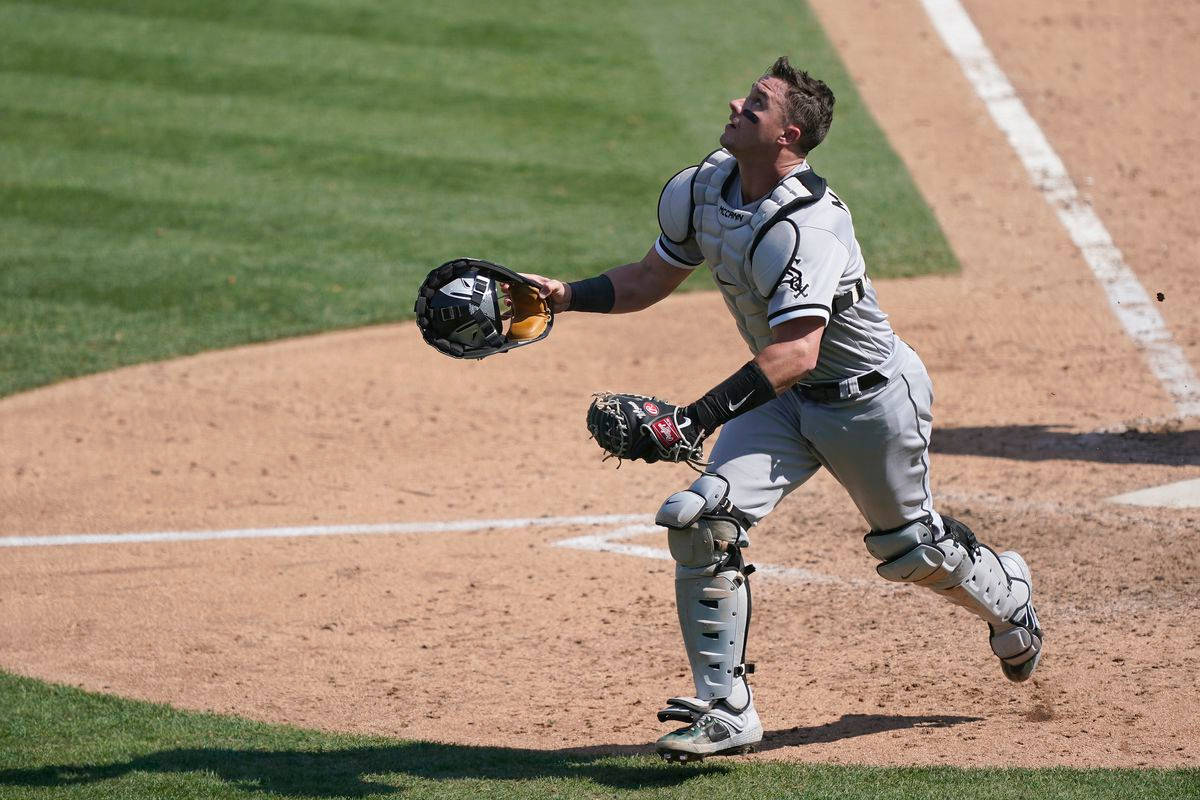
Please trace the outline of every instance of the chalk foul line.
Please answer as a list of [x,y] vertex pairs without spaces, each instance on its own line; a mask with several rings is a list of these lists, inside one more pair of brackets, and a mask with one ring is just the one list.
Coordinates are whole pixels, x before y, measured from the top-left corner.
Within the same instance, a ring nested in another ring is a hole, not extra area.
[[[669,550],[630,543],[623,541],[634,536],[663,531],[661,527],[644,524],[634,524],[621,527],[598,534],[586,535],[554,542],[554,546],[587,551],[597,551],[674,562]],[[806,584],[836,584],[887,590],[893,587],[880,580],[867,580],[839,577],[801,568],[755,563],[756,574]]]
[[[624,541],[634,536],[663,531],[659,526],[648,524],[650,517],[643,514],[627,514],[461,520],[457,521],[227,529],[210,530],[0,537],[0,547],[35,547],[173,542],[276,538],[291,538],[366,535],[420,535],[548,527],[617,525],[619,527],[597,534],[574,537],[553,542],[553,546],[586,551],[611,553],[674,562],[667,549],[634,544]],[[881,582],[839,577],[801,568],[756,563],[756,574],[806,584],[834,584],[891,589]]]
[[461,520],[457,521],[285,527],[187,531],[161,531],[157,532],[0,537],[0,547],[63,546],[71,545],[201,541],[214,540],[360,535],[429,534],[517,528],[620,524],[646,520],[646,515],[634,514]]
[[1142,353],[1150,369],[1171,398],[1180,416],[1200,416],[1200,379],[1174,341],[1162,317],[1092,208],[1080,195],[1061,160],[1016,93],[959,0],[921,0],[932,23],[1048,203],[1070,235],[1107,296],[1111,308],[1127,334]]

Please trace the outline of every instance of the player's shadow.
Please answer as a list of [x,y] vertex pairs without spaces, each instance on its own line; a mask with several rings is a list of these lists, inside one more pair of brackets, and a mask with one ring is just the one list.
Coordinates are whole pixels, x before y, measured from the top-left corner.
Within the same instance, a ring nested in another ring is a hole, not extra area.
[[1200,430],[1180,430],[1128,431],[1116,433],[1080,433],[1061,430],[1049,425],[1002,425],[975,427],[935,427],[930,446],[933,453],[985,456],[1034,461],[1057,459],[1090,461],[1117,464],[1200,465]]
[[843,714],[838,720],[819,726],[797,727],[766,732],[758,751],[764,752],[782,748],[834,742],[855,737],[890,731],[918,728],[950,727],[959,724],[983,721],[980,717],[941,715],[921,715]]
[[[653,755],[653,745],[605,745],[549,751],[416,742],[332,750],[205,748],[181,748],[162,750],[115,763],[91,764],[61,764],[25,769],[0,769],[0,788],[59,789],[86,793],[85,787],[134,775],[194,775],[205,784],[216,778],[229,788],[287,796],[351,798],[405,793],[426,781],[453,780],[494,780],[583,779],[615,789],[638,790],[676,787],[693,780],[727,773],[731,767],[719,761],[708,761],[684,769],[652,759],[639,764],[613,756]],[[826,725],[771,731],[765,735],[759,751],[829,742],[881,732],[919,727],[944,727],[981,720],[975,717],[932,715],[917,716],[848,714]]]
[[137,774],[196,774],[200,787],[211,783],[214,776],[229,788],[282,796],[349,798],[395,794],[400,796],[415,788],[429,789],[427,781],[454,780],[496,780],[583,779],[614,789],[638,790],[676,787],[693,780],[729,772],[730,766],[710,762],[683,770],[656,760],[638,763],[610,757],[652,753],[651,747],[615,745],[577,750],[545,751],[416,742],[366,747],[350,747],[336,750],[203,748],[181,748],[158,751],[116,763],[94,764],[63,764],[25,769],[0,769],[0,795],[6,786],[23,789],[64,789],[84,794],[84,787]]

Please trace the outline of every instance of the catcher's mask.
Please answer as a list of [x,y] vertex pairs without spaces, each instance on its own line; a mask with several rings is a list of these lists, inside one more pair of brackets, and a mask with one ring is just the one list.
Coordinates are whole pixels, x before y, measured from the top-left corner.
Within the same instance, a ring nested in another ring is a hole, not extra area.
[[479,359],[541,340],[549,334],[553,321],[552,307],[539,297],[536,284],[506,267],[480,259],[460,258],[445,263],[430,272],[419,289],[414,311],[424,339],[433,347],[452,357]]

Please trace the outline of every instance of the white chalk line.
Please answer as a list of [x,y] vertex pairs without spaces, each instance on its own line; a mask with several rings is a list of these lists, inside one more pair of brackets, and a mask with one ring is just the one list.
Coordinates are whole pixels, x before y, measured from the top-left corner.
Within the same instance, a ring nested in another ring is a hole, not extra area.
[[1171,398],[1180,416],[1200,416],[1200,379],[1174,341],[1162,317],[1089,203],[1080,196],[1064,165],[1015,92],[959,0],[921,0],[932,23],[1037,186],[1062,223],[1106,293],[1112,310],[1126,332],[1143,354],[1150,369]]
[[440,522],[426,522],[289,527],[231,529],[227,530],[171,531],[107,534],[78,534],[0,537],[0,547],[17,547],[200,541],[215,540],[360,535],[427,534],[533,527],[552,527],[576,525],[599,525],[627,523],[646,520],[645,514],[628,514],[463,520]]
[[[668,561],[674,561],[669,551],[665,549],[632,544],[622,541],[633,536],[663,531],[658,525],[635,524],[617,528],[603,533],[570,538],[553,542],[554,546],[589,551],[596,551]],[[887,589],[892,588],[878,580],[865,580],[840,577],[801,568],[755,563],[755,574],[806,584],[832,584]],[[750,556],[751,552],[747,551],[745,555]]]
[[[553,546],[579,550],[605,552],[668,561],[674,561],[668,550],[623,542],[632,536],[663,531],[661,527],[647,523],[650,517],[643,514],[627,514],[462,520],[457,521],[229,529],[225,530],[168,531],[116,534],[78,534],[0,537],[0,547],[36,547],[250,539],[320,537],[356,535],[422,535],[540,527],[591,526],[620,525],[606,532],[554,541]],[[800,568],[765,564],[756,566],[757,572],[770,577],[810,584],[860,585],[878,587],[878,582],[843,578]]]

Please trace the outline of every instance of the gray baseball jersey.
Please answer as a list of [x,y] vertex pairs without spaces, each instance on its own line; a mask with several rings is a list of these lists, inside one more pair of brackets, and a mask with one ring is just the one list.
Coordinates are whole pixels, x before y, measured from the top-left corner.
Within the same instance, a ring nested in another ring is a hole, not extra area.
[[[941,528],[930,494],[928,448],[931,425],[932,387],[918,355],[894,334],[871,286],[847,205],[805,163],[783,178],[765,198],[743,204],[736,159],[722,149],[670,179],[660,198],[657,252],[669,263],[688,270],[706,262],[748,346],[756,353],[771,343],[771,328],[793,318],[818,317],[826,323],[817,365],[798,387],[725,425],[714,448],[710,470],[730,480],[729,500],[756,520],[765,515],[785,496],[824,465],[848,491],[873,530],[885,530],[928,516]],[[809,388],[835,386],[834,398],[815,398]],[[868,375],[880,380],[861,391],[857,380]]]
[[[719,150],[698,167],[682,171],[667,186],[660,201],[660,222],[664,228],[654,247],[667,262],[688,270],[706,261],[751,350],[756,353],[771,342],[769,328],[799,317],[820,317],[826,324],[817,365],[806,381],[839,380],[869,372],[883,364],[895,349],[894,334],[871,285],[847,206],[805,163],[784,178],[772,194],[744,205],[735,159]],[[671,237],[671,221],[664,218],[690,199],[692,222],[682,237]],[[861,298],[839,313],[832,313],[835,297],[850,296],[861,287]],[[772,200],[782,193],[784,201],[796,193],[791,210]],[[775,205],[773,219],[764,206]]]

